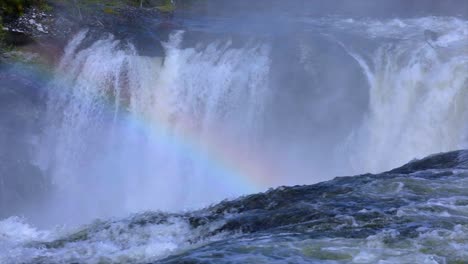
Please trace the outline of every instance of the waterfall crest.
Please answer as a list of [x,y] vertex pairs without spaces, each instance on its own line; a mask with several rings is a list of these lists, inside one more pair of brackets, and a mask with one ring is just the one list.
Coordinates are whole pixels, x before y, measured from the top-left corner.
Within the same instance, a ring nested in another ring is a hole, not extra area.
[[[222,199],[263,190],[280,185],[311,183],[330,178],[338,173],[358,173],[383,171],[432,153],[468,147],[467,136],[468,111],[466,22],[458,19],[421,18],[417,19],[377,21],[347,19],[300,21],[308,27],[315,28],[316,32],[296,36],[289,42],[274,42],[270,39],[258,39],[235,44],[229,40],[212,40],[184,46],[184,32],[175,30],[164,44],[165,57],[141,56],[133,45],[110,35],[96,40],[85,31],[80,32],[68,44],[48,91],[48,111],[37,157],[39,163],[53,183],[54,191],[47,208],[54,208],[57,218],[69,217],[78,209],[86,219],[151,209],[178,210],[203,206]],[[426,44],[423,32],[430,27],[440,35]],[[316,53],[324,46],[337,45],[327,54]],[[354,72],[361,73],[364,83],[358,88]],[[300,64],[288,65],[284,60],[299,60]],[[362,50],[363,41],[370,43],[368,48]]]
[[[466,104],[468,100],[468,38],[467,23],[456,19],[423,18],[404,21],[394,20],[385,25],[369,24],[365,33],[377,38],[391,36],[398,39],[403,37],[407,39],[393,43],[382,44],[367,62],[360,55],[350,52],[362,68],[368,80],[370,92],[369,109],[360,128],[350,136],[349,142],[353,147],[352,163],[358,172],[369,171],[374,173],[392,168],[414,158],[421,158],[430,154],[468,147],[468,108]],[[438,38],[426,44],[423,37],[424,28],[431,28],[437,31]]]
[[50,126],[44,131],[43,144],[39,157],[43,169],[49,173],[57,190],[53,201],[57,201],[57,213],[81,211],[91,217],[153,209],[171,210],[203,206],[210,202],[254,191],[253,186],[237,182],[235,168],[225,167],[212,159],[223,159],[237,148],[246,156],[254,150],[261,128],[264,105],[268,97],[269,48],[265,45],[252,43],[240,48],[233,48],[230,42],[219,42],[193,48],[179,48],[184,32],[175,32],[165,44],[166,58],[139,56],[131,44],[126,44],[109,36],[83,48],[87,33],[83,31],[76,35],[68,46],[57,70],[55,79],[49,87],[47,122]]

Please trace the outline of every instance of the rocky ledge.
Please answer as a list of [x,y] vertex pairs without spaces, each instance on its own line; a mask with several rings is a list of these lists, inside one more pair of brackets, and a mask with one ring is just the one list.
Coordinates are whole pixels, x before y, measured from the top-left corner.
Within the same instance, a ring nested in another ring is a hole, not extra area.
[[[68,39],[80,29],[87,28],[98,37],[109,32],[118,38],[133,40],[144,36],[144,40],[138,43],[146,43],[150,46],[158,45],[161,39],[165,37],[167,32],[177,26],[172,21],[174,11],[161,10],[158,6],[149,8],[142,8],[129,5],[122,1],[118,1],[112,4],[94,3],[83,4],[78,7],[69,2],[49,1],[46,8],[30,7],[26,9],[22,15],[14,18],[3,19],[3,45],[0,45],[0,61],[12,57],[9,53],[12,49],[37,53],[48,58],[62,49]],[[143,53],[160,53],[160,49],[153,51],[142,46],[137,48]]]

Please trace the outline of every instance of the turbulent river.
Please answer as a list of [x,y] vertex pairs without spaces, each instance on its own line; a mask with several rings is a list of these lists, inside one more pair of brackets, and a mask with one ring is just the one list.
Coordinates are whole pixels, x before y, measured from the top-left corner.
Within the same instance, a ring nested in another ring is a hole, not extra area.
[[462,151],[431,156],[385,173],[375,175],[369,174],[351,177],[340,177],[333,180],[312,185],[282,187],[262,193],[222,202],[209,208],[183,213],[146,212],[119,219],[99,220],[73,231],[58,228],[50,230],[38,230],[30,226],[21,218],[13,217],[0,222],[0,247],[6,254],[0,255],[1,263],[214,263],[465,263],[468,258],[468,152]]
[[[428,17],[400,19],[381,19],[285,17],[271,22],[269,30],[255,26],[259,18],[250,18],[234,23],[228,19],[191,21],[169,32],[166,38],[144,49],[158,49],[162,55],[143,54],[137,41],[89,29],[80,30],[68,42],[44,89],[45,112],[41,119],[41,128],[33,140],[33,162],[46,176],[50,186],[44,199],[31,202],[22,213],[0,220],[0,263],[372,263],[464,263],[468,259],[468,154],[463,151],[424,157],[430,154],[468,148],[468,22],[459,17]],[[385,173],[331,179],[335,176],[387,171],[416,158],[421,159]]]

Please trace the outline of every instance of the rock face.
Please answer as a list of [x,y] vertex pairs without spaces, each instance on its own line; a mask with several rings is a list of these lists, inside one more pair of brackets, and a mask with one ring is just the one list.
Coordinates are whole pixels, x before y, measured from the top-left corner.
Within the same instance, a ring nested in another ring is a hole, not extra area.
[[[25,10],[24,14],[16,18],[10,18],[3,23],[3,33],[4,37],[0,43],[0,63],[12,64],[16,61],[28,59],[23,57],[18,51],[25,51],[29,53],[35,53],[35,56],[46,60],[52,62],[53,59],[51,55],[55,56],[59,55],[56,50],[61,50],[69,34],[73,32],[78,26],[71,21],[55,15],[50,11],[44,11],[34,7]],[[12,55],[11,50],[15,51]]]
[[86,28],[95,34],[97,38],[105,34],[110,33],[120,39],[136,40],[138,51],[143,54],[156,56],[162,55],[161,40],[166,38],[169,31],[178,27],[170,21],[172,17],[171,12],[163,12],[156,8],[139,8],[127,5],[124,1],[117,1],[112,5],[96,2],[83,3],[78,8],[70,2],[50,1],[50,9],[46,11],[33,7],[26,9],[23,15],[17,18],[4,21],[3,29],[6,35],[5,41],[7,45],[17,47],[28,45],[43,46],[55,45],[60,50],[73,33]]
[[50,33],[55,33],[49,28],[54,21],[54,17],[49,13],[44,12],[46,11],[41,11],[34,7],[27,9],[25,13],[16,19],[11,20],[4,25],[4,30],[11,32],[17,32],[26,34],[31,37],[40,37]]

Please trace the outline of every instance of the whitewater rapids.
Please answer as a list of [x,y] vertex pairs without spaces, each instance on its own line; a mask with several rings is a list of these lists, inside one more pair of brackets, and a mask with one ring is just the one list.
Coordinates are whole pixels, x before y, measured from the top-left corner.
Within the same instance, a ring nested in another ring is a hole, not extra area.
[[[191,46],[184,45],[185,31],[172,32],[168,40],[162,43],[165,53],[164,58],[140,56],[132,44],[107,35],[96,40],[92,32],[82,31],[70,41],[48,88],[46,124],[37,147],[37,163],[52,181],[55,191],[44,209],[58,223],[78,220],[74,216],[77,209],[81,212],[81,223],[96,218],[154,209],[171,210],[199,208],[222,199],[265,190],[269,187],[317,182],[345,173],[377,172],[390,169],[412,159],[435,153],[468,147],[468,93],[467,22],[456,18],[427,17],[407,20],[299,19],[289,22],[310,31],[295,37],[296,46],[286,49],[300,60],[293,74],[283,65],[282,49],[265,37],[252,38],[243,45],[215,35],[214,39]],[[331,53],[323,58],[331,65],[319,67],[321,45],[335,45]],[[427,27],[441,35],[430,45],[425,41],[423,32]],[[367,41],[370,46],[364,50],[356,43]],[[292,75],[305,83],[290,83]]]
[[218,204],[205,209],[180,214],[156,212],[136,214],[122,219],[100,220],[71,231],[58,229],[43,231],[33,228],[20,218],[14,217],[0,221],[0,263],[217,263],[397,263],[458,263],[467,260],[468,238],[468,155],[467,150],[436,155],[410,163],[400,168],[377,175],[368,174],[351,177],[342,177],[329,181],[307,186],[283,187],[263,193],[251,195]]
[[[282,185],[309,184],[331,179],[335,175],[385,171],[430,154],[468,148],[468,21],[453,17],[425,17],[410,19],[368,20],[334,18],[318,19],[296,18],[286,22],[302,30],[294,36],[272,35],[253,37],[243,42],[211,32],[209,40],[190,39],[190,29],[174,31],[161,43],[165,57],[142,56],[132,43],[109,34],[104,36],[85,30],[77,33],[67,46],[45,94],[47,109],[40,132],[34,143],[34,162],[45,174],[51,186],[46,199],[32,202],[24,211],[26,218],[12,217],[0,221],[0,263],[179,263],[184,261],[198,263],[283,263],[287,261],[299,263],[458,263],[468,259],[467,163],[465,151],[436,155],[389,172],[340,178],[311,185],[284,187],[234,199]],[[429,45],[423,36],[427,28],[439,34]],[[212,205],[226,198],[231,200]]]

